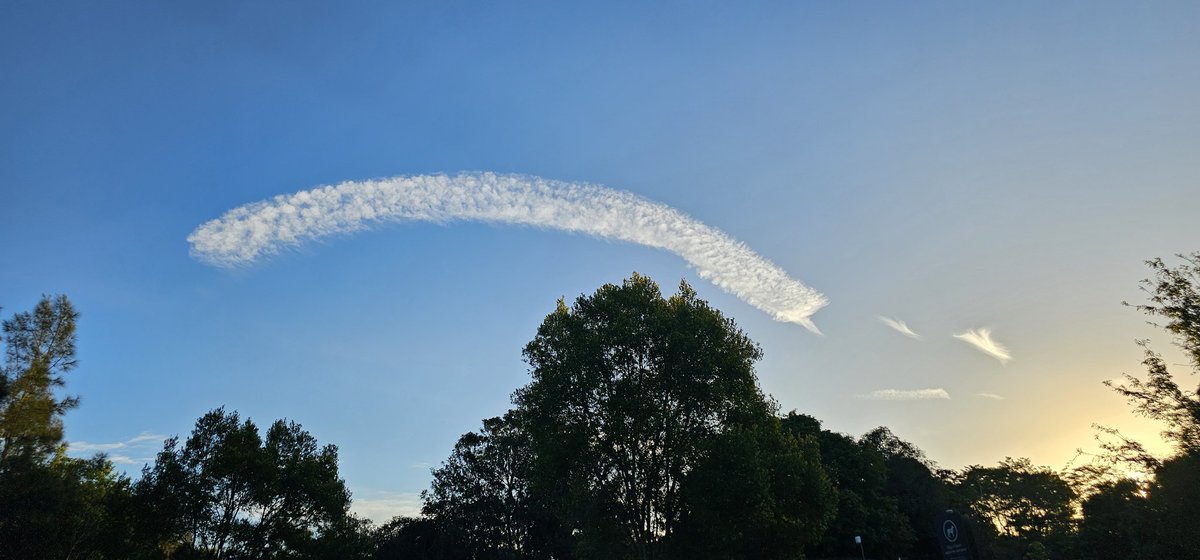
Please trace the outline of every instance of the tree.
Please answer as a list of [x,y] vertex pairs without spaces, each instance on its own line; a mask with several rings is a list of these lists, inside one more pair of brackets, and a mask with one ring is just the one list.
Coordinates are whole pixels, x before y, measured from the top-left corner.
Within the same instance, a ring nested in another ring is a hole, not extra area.
[[374,531],[374,547],[373,560],[465,560],[472,559],[472,552],[467,544],[445,532],[444,527],[435,519],[427,517],[418,518],[402,516],[398,516]]
[[801,559],[806,546],[819,540],[833,516],[836,502],[833,489],[821,466],[818,445],[812,437],[798,440],[781,430],[778,420],[747,426],[733,425],[709,441],[706,453],[686,479],[682,489],[687,506],[677,535],[679,543],[675,548],[682,558],[761,559]]
[[[1124,384],[1104,383],[1129,400],[1137,414],[1165,423],[1163,435],[1174,444],[1179,454],[1200,453],[1200,388],[1189,390],[1180,388],[1162,356],[1150,349],[1148,341],[1139,341],[1145,350],[1146,381],[1126,373]],[[1182,349],[1190,361],[1193,374],[1200,372],[1200,251],[1189,256],[1179,255],[1185,262],[1176,268],[1169,268],[1159,257],[1146,262],[1157,277],[1142,281],[1144,291],[1149,294],[1150,303],[1135,307],[1150,316],[1165,319],[1166,323],[1160,326],[1173,335],[1175,344]]]
[[752,366],[762,352],[732,321],[697,297],[693,288],[682,282],[678,293],[665,300],[656,283],[636,273],[621,285],[606,285],[590,296],[580,296],[570,308],[562,299],[523,352],[531,368],[532,382],[517,392],[513,399],[526,419],[533,451],[531,493],[554,500],[548,506],[564,528],[573,533],[577,554],[584,557],[629,558],[657,558],[673,556],[669,547],[689,507],[682,490],[690,474],[705,460],[712,440],[733,426],[746,427],[772,421],[774,407],[759,390]]
[[[1108,557],[1151,558],[1200,558],[1200,543],[1193,528],[1200,523],[1200,392],[1182,387],[1163,356],[1151,348],[1149,340],[1139,340],[1144,353],[1145,379],[1126,374],[1123,383],[1104,382],[1132,405],[1135,413],[1163,423],[1163,437],[1174,446],[1172,455],[1165,458],[1150,453],[1142,443],[1125,436],[1115,429],[1098,426],[1102,453],[1075,469],[1076,484],[1086,495],[1079,533],[1082,550],[1096,550]],[[1187,358],[1193,374],[1200,373],[1200,251],[1189,255],[1177,255],[1183,262],[1173,269],[1159,257],[1145,262],[1154,276],[1141,282],[1141,289],[1149,296],[1146,304],[1132,306],[1152,318],[1151,324],[1167,331]],[[1126,478],[1131,471],[1146,475],[1140,482]]]
[[965,469],[958,484],[958,490],[975,516],[990,523],[1000,536],[1002,548],[1014,548],[1023,556],[1033,542],[1053,551],[1063,551],[1070,545],[1069,540],[1073,530],[1072,521],[1075,492],[1063,478],[1048,468],[1036,467],[1027,459],[1007,458],[995,467],[972,466]]
[[218,409],[203,415],[182,447],[177,438],[168,439],[152,467],[146,467],[136,489],[160,524],[158,531],[187,549],[214,558],[270,558],[300,555],[313,556],[321,550],[341,550],[329,540],[347,536],[347,531],[356,525],[349,513],[350,495],[337,471],[337,448],[331,444],[320,448],[313,437],[296,423],[279,420],[272,424],[263,440],[251,420],[240,421],[238,414]]
[[485,419],[480,433],[470,432],[459,438],[449,459],[433,472],[431,489],[422,493],[424,514],[437,522],[443,534],[453,535],[477,558],[532,558],[549,556],[551,552],[544,531],[553,530],[553,525],[530,494],[531,441],[514,410],[501,417]]
[[1146,532],[1152,527],[1148,522],[1152,514],[1139,482],[1131,479],[1122,479],[1117,481],[1107,481],[1100,483],[1082,503],[1079,533],[1079,549],[1089,552],[1090,557],[1099,560],[1125,560],[1133,558],[1151,558],[1155,556],[1146,555],[1147,547],[1156,547],[1160,544]]
[[783,428],[798,438],[812,437],[819,445],[821,462],[836,492],[836,511],[822,539],[810,547],[809,553],[822,556],[845,556],[858,550],[853,537],[860,536],[872,554],[878,553],[888,558],[907,553],[914,539],[913,532],[906,518],[900,513],[897,499],[888,493],[888,475],[885,456],[871,442],[857,441],[850,436],[822,429],[820,421],[810,416],[791,412],[782,419]]
[[129,479],[114,472],[113,465],[101,455],[86,460],[67,457],[61,446],[48,463],[37,462],[26,456],[13,456],[0,482],[0,559],[43,558],[67,558],[112,559],[137,557],[138,543],[131,530],[137,523],[131,516],[130,501],[132,497]]
[[901,440],[885,427],[879,427],[863,435],[859,440],[860,444],[882,455],[886,472],[886,494],[896,500],[899,512],[905,517],[915,539],[910,550],[896,552],[903,553],[906,558],[940,558],[939,528],[941,519],[948,503],[948,494],[944,478],[939,476],[936,464],[929,460],[921,450],[911,443]]
[[66,296],[43,296],[32,312],[19,313],[3,323],[3,333],[6,340],[5,361],[0,370],[0,471],[15,455],[28,455],[40,461],[47,460],[62,441],[63,433],[62,414],[78,405],[78,398],[58,398],[53,391],[64,386],[64,375],[75,367],[76,322],[79,315]]
[[1200,533],[1196,529],[1200,524],[1200,451],[1173,456],[1163,461],[1155,473],[1155,478],[1147,490],[1150,515],[1149,520],[1153,529],[1151,535],[1163,553],[1162,557],[1195,560],[1200,559]]
[[115,474],[111,462],[102,456],[82,460],[65,456],[62,415],[79,404],[77,398],[55,395],[65,384],[64,375],[75,367],[76,322],[79,315],[66,296],[43,296],[32,312],[18,313],[2,324],[6,354],[0,369],[0,558],[126,558],[134,556],[134,541],[126,532],[131,494],[129,479]]

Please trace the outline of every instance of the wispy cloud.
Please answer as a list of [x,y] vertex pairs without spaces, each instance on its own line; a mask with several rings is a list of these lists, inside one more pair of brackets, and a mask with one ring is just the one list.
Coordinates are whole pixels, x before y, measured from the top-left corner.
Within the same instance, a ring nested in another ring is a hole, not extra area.
[[869,393],[856,395],[856,398],[866,400],[876,400],[899,401],[950,399],[950,395],[942,388],[908,390],[886,389],[876,390]]
[[367,493],[369,497],[363,498],[354,497],[352,500],[351,511],[359,516],[367,518],[378,524],[382,524],[399,515],[412,516],[419,516],[421,509],[421,502],[419,493],[411,493],[376,491]]
[[531,176],[484,173],[467,173],[456,175],[419,175],[324,186],[238,207],[200,226],[188,236],[192,256],[206,263],[224,267],[242,266],[308,240],[360,230],[379,223],[410,220],[436,222],[477,221],[542,227],[625,241],[674,252],[696,269],[701,277],[781,321],[796,323],[819,333],[809,317],[829,302],[822,294],[789,276],[785,271],[732,237],[671,207],[627,192],[596,185],[555,181]]
[[914,339],[921,339],[920,335],[911,330],[909,326],[904,321],[882,316],[878,316],[878,319],[886,325],[904,335]]
[[144,432],[125,440],[107,443],[95,443],[83,441],[68,442],[68,451],[75,455],[88,455],[96,453],[105,453],[113,463],[123,465],[140,465],[151,461],[167,436],[148,432]]
[[1008,349],[992,339],[990,330],[985,328],[972,329],[960,334],[952,335],[956,338],[970,344],[983,352],[996,358],[1002,363],[1006,363],[1012,359]]
[[975,396],[980,398],[992,400],[1005,400],[1005,397],[997,394],[991,393],[977,393]]

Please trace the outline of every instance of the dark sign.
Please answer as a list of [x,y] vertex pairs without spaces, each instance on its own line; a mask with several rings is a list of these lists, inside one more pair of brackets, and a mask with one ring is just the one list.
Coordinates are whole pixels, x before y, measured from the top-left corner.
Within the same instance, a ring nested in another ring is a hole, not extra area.
[[941,518],[938,530],[944,560],[971,560],[975,557],[972,552],[970,530],[964,518],[952,510],[947,510]]

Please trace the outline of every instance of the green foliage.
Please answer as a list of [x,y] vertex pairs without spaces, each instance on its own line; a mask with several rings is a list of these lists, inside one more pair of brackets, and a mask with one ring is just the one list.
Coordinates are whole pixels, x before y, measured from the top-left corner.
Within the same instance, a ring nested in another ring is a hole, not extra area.
[[[572,558],[736,559],[858,555],[853,536],[862,536],[868,557],[938,558],[938,521],[947,506],[969,511],[980,558],[1200,559],[1200,403],[1200,393],[1181,388],[1163,358],[1146,347],[1146,379],[1129,376],[1115,390],[1129,399],[1138,413],[1163,422],[1176,453],[1164,460],[1111,429],[1105,460],[1074,469],[1074,489],[1062,475],[1022,459],[943,472],[916,447],[881,427],[856,438],[822,429],[818,419],[794,413],[778,418],[775,405],[759,390],[752,366],[762,352],[734,323],[700,299],[686,283],[668,299],[650,279],[636,276],[556,307],[524,350],[533,380],[514,395],[515,409],[460,437],[451,456],[434,473],[421,518],[397,518],[377,529],[348,513],[350,495],[337,472],[337,448],[321,445],[296,423],[277,421],[263,435],[254,424],[220,408],[202,416],[185,442],[173,437],[136,484],[118,473],[104,456],[78,460],[64,455],[62,415],[79,401],[57,395],[75,362],[75,311],[66,297],[44,297],[33,310],[4,322],[5,356],[0,381],[0,558],[167,559],[343,558],[477,560]],[[1200,373],[1200,252],[1172,270],[1158,258],[1148,263],[1157,277],[1144,283],[1150,302],[1137,308],[1160,320]],[[1149,476],[1140,482],[1116,476],[1135,465]]]
[[84,559],[127,558],[135,555],[135,543],[128,530],[133,520],[129,518],[131,495],[129,479],[115,474],[111,463],[101,456],[85,460],[66,457],[61,447],[49,462],[38,462],[22,456],[13,457],[0,477],[0,558],[80,558]]
[[1200,515],[1200,451],[1186,454],[1180,454],[1163,462],[1148,489],[1148,504],[1152,515],[1147,518],[1151,525],[1150,533],[1163,553],[1164,558],[1200,560]]
[[422,493],[424,514],[437,520],[441,533],[454,536],[477,558],[501,558],[538,557],[546,555],[544,539],[539,538],[545,526],[545,517],[529,492],[531,445],[529,434],[518,421],[519,416],[513,411],[503,417],[484,420],[481,433],[469,432],[459,439],[450,458],[433,472],[433,480],[430,490]]
[[1074,512],[1073,506],[1076,494],[1069,484],[1055,471],[1042,467],[1036,467],[1027,459],[1008,458],[995,467],[972,466],[965,469],[959,481],[957,490],[975,517],[990,523],[1000,537],[999,548],[1008,550],[1026,551],[1034,542],[1054,551],[1066,551],[1070,545],[1069,538],[1073,531],[1072,519]]
[[486,552],[482,554],[477,551],[470,550],[470,545],[447,533],[444,526],[436,518],[417,518],[400,516],[393,519],[373,532],[375,549],[372,558],[376,560],[469,560],[487,558]]
[[915,539],[908,550],[894,550],[895,554],[911,558],[936,558],[940,556],[939,529],[940,521],[949,501],[949,493],[946,482],[938,473],[936,465],[927,459],[922,451],[914,445],[898,438],[885,427],[879,427],[863,435],[859,440],[860,444],[879,453],[884,456],[884,465],[887,475],[886,494],[896,500],[898,510],[904,517]]
[[61,442],[63,434],[62,415],[79,404],[76,398],[58,398],[53,391],[64,386],[64,375],[76,366],[75,349],[77,313],[66,296],[43,296],[32,312],[19,313],[3,323],[3,332],[6,339],[5,360],[0,370],[0,470],[14,456],[25,455],[41,461],[49,458]]
[[251,420],[240,421],[237,414],[217,409],[200,418],[188,440],[181,446],[176,437],[167,441],[152,467],[147,466],[137,486],[138,495],[147,502],[162,535],[190,550],[217,558],[269,558],[313,555],[318,551],[343,549],[335,540],[353,533],[354,520],[348,514],[350,495],[337,472],[337,448],[331,445],[319,447],[315,439],[294,422],[276,421],[268,430],[264,441]]
[[1082,515],[1079,528],[1079,549],[1089,552],[1089,557],[1098,560],[1125,560],[1138,557],[1138,553],[1158,544],[1146,533],[1151,512],[1148,502],[1137,482],[1129,478],[1112,482],[1102,482],[1082,503]]
[[[1086,502],[1080,533],[1081,544],[1103,543],[1107,550],[1131,550],[1130,558],[1200,558],[1200,537],[1194,527],[1200,526],[1200,388],[1189,390],[1181,386],[1161,355],[1150,349],[1149,341],[1138,341],[1145,350],[1143,364],[1148,372],[1144,380],[1127,374],[1122,384],[1105,383],[1130,401],[1135,413],[1164,423],[1163,436],[1174,445],[1174,455],[1164,459],[1152,455],[1138,442],[1125,437],[1115,430],[1101,428],[1111,438],[1104,443],[1105,453],[1098,462],[1080,468],[1085,482],[1090,482],[1092,494]],[[1193,375],[1200,372],[1200,252],[1178,256],[1185,262],[1172,269],[1159,257],[1147,262],[1155,277],[1141,282],[1150,302],[1135,307],[1151,317],[1166,321],[1159,326],[1173,336],[1173,341],[1189,359]],[[1130,482],[1114,482],[1113,474],[1123,469],[1137,470],[1153,476],[1135,489]]]
[[805,546],[819,540],[834,513],[835,501],[833,490],[821,466],[816,442],[811,437],[799,441],[781,430],[777,420],[748,426],[733,425],[709,441],[704,455],[683,484],[683,499],[687,506],[677,534],[677,555],[684,558],[763,559],[802,559]]
[[907,553],[915,539],[908,521],[900,511],[898,500],[888,492],[887,458],[878,447],[882,442],[865,439],[858,442],[852,437],[822,429],[819,420],[792,412],[782,419],[783,428],[799,439],[812,438],[819,444],[821,463],[836,491],[836,513],[819,544],[809,549],[812,554],[822,556],[844,556],[858,551],[858,545],[854,544],[854,536],[861,536],[866,548],[885,557],[892,557]]
[[655,282],[636,274],[620,286],[606,284],[591,296],[582,296],[569,308],[561,300],[556,311],[548,316],[524,351],[534,380],[514,396],[530,430],[534,460],[532,484],[536,494],[558,498],[552,508],[564,526],[573,528],[581,556],[649,558],[668,554],[663,547],[677,531],[686,508],[681,490],[688,473],[704,459],[707,443],[730,425],[770,421],[772,406],[758,389],[752,366],[762,352],[733,322],[701,300],[685,282],[677,294],[664,300]]

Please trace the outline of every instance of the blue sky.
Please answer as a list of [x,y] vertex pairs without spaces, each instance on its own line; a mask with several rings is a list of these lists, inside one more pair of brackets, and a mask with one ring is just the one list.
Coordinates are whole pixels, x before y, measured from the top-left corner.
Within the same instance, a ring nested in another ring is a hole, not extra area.
[[[1140,370],[1135,337],[1168,341],[1120,301],[1137,302],[1146,258],[1199,250],[1200,7],[1193,3],[825,3],[733,4],[234,3],[6,3],[0,9],[0,298],[5,315],[32,307],[41,293],[66,293],[81,311],[79,366],[67,382],[84,403],[66,417],[67,437],[132,460],[152,455],[155,435],[186,434],[199,415],[221,404],[263,424],[287,416],[341,449],[342,472],[366,512],[408,507],[460,434],[507,408],[509,394],[528,379],[519,351],[560,296],[574,297],[639,271],[671,290],[682,277],[763,345],[761,384],[784,408],[814,414],[833,429],[856,434],[885,424],[950,468],[1020,455],[1057,468],[1091,441],[1094,421],[1153,438],[1157,427],[1139,420],[1100,381]],[[602,184],[669,205],[739,240],[830,300],[814,317],[824,336],[781,322],[703,280],[679,257],[666,251],[553,230],[479,223],[398,223],[320,240],[229,271],[192,259],[186,237],[200,225],[244,204],[340,181],[460,171],[492,171]],[[1013,356],[1005,364],[950,336],[985,327]],[[950,399],[870,400],[873,391],[942,389]],[[905,321],[921,338],[907,338],[878,321],[880,315]]]

